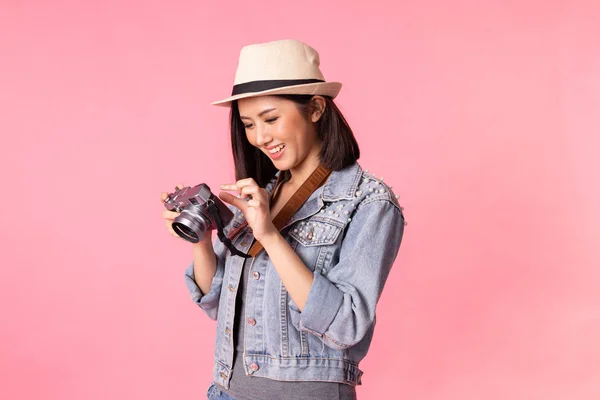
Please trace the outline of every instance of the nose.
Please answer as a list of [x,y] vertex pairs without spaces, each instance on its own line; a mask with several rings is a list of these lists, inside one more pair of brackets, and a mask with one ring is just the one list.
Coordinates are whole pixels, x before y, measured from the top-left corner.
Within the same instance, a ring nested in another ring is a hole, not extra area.
[[270,135],[268,127],[262,124],[256,126],[256,146],[261,147],[267,144],[272,141],[272,136]]

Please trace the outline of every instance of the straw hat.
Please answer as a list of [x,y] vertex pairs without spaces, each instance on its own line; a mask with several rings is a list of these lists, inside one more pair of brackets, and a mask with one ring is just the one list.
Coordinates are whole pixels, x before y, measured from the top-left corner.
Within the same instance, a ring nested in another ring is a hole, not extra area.
[[304,94],[329,96],[335,99],[341,88],[342,84],[338,82],[327,82],[319,68],[320,62],[319,55],[316,50],[304,43],[294,40],[281,40],[272,42],[249,45],[242,48],[240,54],[231,97],[211,103],[212,105],[229,106],[233,100],[264,95],[293,94]]

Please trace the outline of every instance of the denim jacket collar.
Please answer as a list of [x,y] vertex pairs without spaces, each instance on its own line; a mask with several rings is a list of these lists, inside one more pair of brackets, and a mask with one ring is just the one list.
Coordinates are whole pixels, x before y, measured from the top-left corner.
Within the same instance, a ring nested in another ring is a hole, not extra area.
[[[359,164],[356,162],[351,165],[339,171],[333,171],[331,175],[324,185],[315,191],[318,195],[326,201],[336,201],[341,199],[345,199],[349,200],[353,198],[359,184],[362,173],[362,169]],[[273,189],[277,179],[283,171],[278,171],[273,179],[267,185],[265,189],[270,194]]]
[[333,171],[326,183],[315,191],[294,215],[284,226],[288,226],[298,221],[313,215],[319,211],[323,206],[325,202],[329,202],[341,200],[352,200],[357,190],[362,174],[362,169],[358,163],[355,163],[339,171]]
[[361,179],[362,169],[358,163],[355,163],[339,171],[333,171],[330,177],[324,186],[320,197],[326,201],[335,201],[343,199],[350,200],[354,197]]

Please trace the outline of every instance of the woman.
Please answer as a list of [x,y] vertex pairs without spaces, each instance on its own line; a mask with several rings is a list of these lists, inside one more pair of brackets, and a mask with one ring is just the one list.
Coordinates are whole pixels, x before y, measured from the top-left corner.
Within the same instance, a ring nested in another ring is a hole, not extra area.
[[[213,380],[208,392],[208,399],[356,399],[355,386],[361,383],[359,364],[366,354],[373,335],[376,305],[401,243],[404,221],[402,211],[389,187],[358,166],[359,149],[352,132],[333,100],[342,84],[326,81],[319,69],[319,55],[312,47],[298,41],[283,40],[244,47],[241,52],[232,96],[212,104],[231,107],[231,137],[237,182],[222,185],[219,197],[236,211],[235,219],[224,230],[235,247],[250,258],[236,256],[219,240],[212,244],[210,234],[193,246],[193,262],[184,274],[192,298],[217,324]],[[170,224],[177,213],[166,211],[164,215],[168,229],[175,236]]]

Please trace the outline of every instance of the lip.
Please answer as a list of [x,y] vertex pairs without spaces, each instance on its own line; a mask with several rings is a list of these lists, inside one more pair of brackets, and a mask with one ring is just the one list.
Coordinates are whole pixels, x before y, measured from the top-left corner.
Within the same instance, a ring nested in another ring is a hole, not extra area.
[[[285,146],[282,150],[277,153],[273,154],[272,154],[267,151],[267,153],[266,153],[272,160],[276,160],[282,157],[286,149],[286,147]],[[274,147],[270,147],[270,149],[271,149],[278,146],[272,146]]]
[[282,143],[268,147],[265,148],[267,151],[275,148],[281,145],[282,144],[284,143]]

